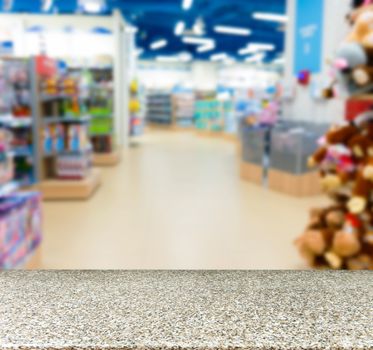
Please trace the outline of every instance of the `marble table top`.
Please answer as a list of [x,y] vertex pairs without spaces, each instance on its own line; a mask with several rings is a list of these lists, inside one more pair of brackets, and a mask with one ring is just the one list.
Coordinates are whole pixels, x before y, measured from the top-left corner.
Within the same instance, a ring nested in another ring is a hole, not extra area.
[[294,271],[9,271],[0,273],[0,349],[129,349],[179,350],[258,349],[373,349],[373,273],[368,272]]

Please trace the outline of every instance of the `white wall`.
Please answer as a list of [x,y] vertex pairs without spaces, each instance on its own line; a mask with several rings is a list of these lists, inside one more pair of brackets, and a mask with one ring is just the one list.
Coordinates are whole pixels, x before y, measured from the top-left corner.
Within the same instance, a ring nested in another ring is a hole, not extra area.
[[[344,99],[340,98],[326,101],[318,101],[312,98],[310,92],[310,87],[303,87],[297,84],[296,91],[296,96],[293,101],[284,103],[284,117],[289,119],[306,120],[314,121],[319,123],[343,120],[344,114]],[[345,18],[349,10],[350,0],[324,0],[324,31],[323,35],[322,68],[322,72],[312,77],[319,80],[326,80],[330,66],[326,62],[328,58],[332,58],[336,50],[348,32],[349,28]],[[294,43],[295,0],[287,0],[287,8],[289,20],[287,27],[285,57],[286,57],[285,80],[288,83],[295,82],[293,71]]]
[[200,90],[204,91],[215,90],[218,82],[217,64],[212,62],[207,61],[196,61],[192,63],[191,72],[191,78],[195,90]]

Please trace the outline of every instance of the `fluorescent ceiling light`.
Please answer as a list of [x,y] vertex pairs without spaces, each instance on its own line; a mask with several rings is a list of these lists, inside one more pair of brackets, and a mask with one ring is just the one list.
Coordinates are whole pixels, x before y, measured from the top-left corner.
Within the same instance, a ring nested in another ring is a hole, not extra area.
[[178,36],[179,36],[184,32],[185,28],[185,23],[183,21],[179,21],[176,25],[174,30],[174,34]]
[[182,2],[182,6],[183,10],[188,10],[192,7],[193,1],[194,0],[183,0]]
[[197,50],[198,53],[201,53],[213,50],[214,48],[215,50],[215,44],[211,43],[207,44],[205,44],[198,47]]
[[207,38],[191,37],[183,37],[182,40],[184,43],[188,44],[205,45],[210,44],[214,44],[214,40],[212,39]]
[[287,22],[288,18],[286,15],[271,13],[270,13],[257,12],[253,13],[253,18],[260,20],[270,21],[283,23]]
[[224,60],[228,58],[227,54],[225,53],[219,53],[217,54],[211,55],[210,59],[211,61],[215,61]]
[[259,62],[263,60],[265,56],[265,54],[263,53],[259,53],[254,55],[253,55],[246,58],[245,61],[246,62],[250,63]]
[[246,36],[250,35],[251,31],[249,29],[245,28],[227,26],[218,25],[214,27],[214,31],[218,33],[235,35]]
[[100,1],[96,1],[90,0],[92,1],[87,1],[83,2],[83,7],[86,12],[93,13],[99,13],[102,9],[102,2]]
[[48,12],[51,8],[53,4],[53,0],[45,0],[43,1],[42,10],[44,12]]
[[241,55],[245,55],[254,53],[258,52],[258,49],[248,46],[243,48],[239,50],[238,49],[238,54]]
[[164,47],[167,45],[167,40],[163,39],[156,41],[151,44],[150,47],[152,50],[156,50]]
[[248,48],[252,48],[253,50],[262,51],[271,51],[275,49],[275,46],[273,44],[261,43],[252,43],[248,45]]

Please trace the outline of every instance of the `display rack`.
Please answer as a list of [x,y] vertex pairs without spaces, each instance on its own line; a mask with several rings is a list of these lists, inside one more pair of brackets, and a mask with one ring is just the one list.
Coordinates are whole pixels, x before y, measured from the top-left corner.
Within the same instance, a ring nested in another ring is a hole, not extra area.
[[149,90],[147,93],[147,115],[146,119],[149,124],[153,124],[167,126],[171,126],[173,123],[173,117],[172,96],[170,92],[158,90]]
[[98,166],[113,165],[117,164],[120,160],[120,154],[115,144],[114,131],[113,100],[113,70],[111,66],[105,67],[90,67],[89,71],[92,78],[89,88],[89,92],[87,100],[85,101],[88,113],[92,118],[89,131],[91,140],[93,147],[93,164]]
[[222,110],[222,106],[221,102],[216,97],[216,93],[211,91],[212,92],[197,92],[196,96],[195,109],[195,126],[199,134],[205,136],[221,136],[224,129],[224,120]]
[[192,127],[194,118],[195,108],[195,97],[193,91],[179,91],[173,93],[172,97],[173,113],[173,120],[176,126],[184,128]]
[[145,108],[145,104],[143,87],[139,85],[137,79],[133,79],[130,85],[130,100],[129,104],[130,118],[130,134],[133,138],[133,136],[139,136],[143,134],[144,130]]
[[[42,236],[41,229],[41,203],[40,194],[36,192],[17,192],[21,186],[29,185],[35,180],[33,151],[30,147],[30,142],[32,142],[33,128],[30,104],[30,83],[28,71],[29,64],[28,60],[7,60],[1,59],[0,64],[0,228],[0,269],[22,267],[40,267],[39,263],[35,264],[36,258],[40,253],[40,244]],[[25,169],[22,165],[26,159],[30,161],[30,166]]]
[[85,199],[91,196],[100,184],[100,175],[98,171],[92,169],[92,149],[89,138],[88,132],[90,117],[84,114],[84,106],[80,100],[78,86],[72,77],[59,75],[55,68],[56,64],[52,59],[42,56],[31,59],[31,68],[32,110],[36,127],[36,139],[40,142],[36,143],[37,176],[40,181],[39,187],[43,194],[43,199]]

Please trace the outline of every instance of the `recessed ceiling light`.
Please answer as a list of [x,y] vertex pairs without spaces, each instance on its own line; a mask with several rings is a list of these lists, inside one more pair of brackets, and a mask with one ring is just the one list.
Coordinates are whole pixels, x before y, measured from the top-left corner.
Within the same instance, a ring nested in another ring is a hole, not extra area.
[[253,14],[253,18],[260,20],[270,21],[283,23],[287,22],[288,18],[286,15],[281,14],[271,13],[256,12],[254,13]]
[[183,37],[182,40],[184,43],[189,44],[201,45],[214,44],[214,40],[212,39],[207,38],[189,37]]
[[185,23],[182,21],[178,21],[176,25],[174,30],[174,34],[178,36],[179,36],[184,32],[185,28]]
[[218,33],[224,34],[237,35],[242,36],[246,36],[250,35],[251,32],[252,31],[246,28],[243,28],[227,26],[218,25],[214,27],[214,31]]
[[167,40],[163,39],[156,41],[151,44],[150,47],[152,50],[156,50],[164,47],[167,45]]
[[183,10],[188,10],[192,7],[193,1],[194,0],[183,0],[182,2],[182,6]]

